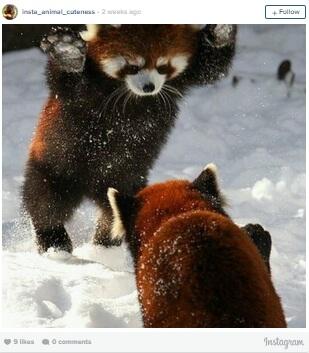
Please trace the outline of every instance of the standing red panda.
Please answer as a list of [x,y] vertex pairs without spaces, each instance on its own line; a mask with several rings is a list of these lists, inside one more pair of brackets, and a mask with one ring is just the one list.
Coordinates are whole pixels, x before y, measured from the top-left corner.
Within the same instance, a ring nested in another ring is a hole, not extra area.
[[230,25],[89,25],[88,30],[79,34],[67,28],[56,28],[42,40],[41,47],[48,55],[47,78],[50,94],[41,114],[35,134],[30,147],[23,188],[23,202],[34,226],[39,253],[51,247],[72,252],[72,243],[64,225],[85,196],[97,204],[101,212],[97,224],[94,243],[106,246],[119,243],[119,235],[110,240],[110,228],[111,212],[107,199],[101,199],[110,185],[125,193],[134,193],[146,185],[149,170],[155,161],[173,126],[178,112],[178,103],[185,92],[194,85],[211,83],[225,76],[234,55],[236,27]]
[[[137,288],[145,327],[167,328],[180,327],[239,327],[247,328],[268,327],[287,327],[279,298],[274,288],[267,268],[257,248],[243,229],[234,224],[223,209],[224,200],[219,190],[214,165],[208,165],[198,178],[192,183],[185,181],[171,181],[146,187],[134,197],[122,195],[112,188],[108,190],[108,196],[113,212],[113,226],[112,231],[125,237],[131,250],[135,264]],[[260,226],[256,226],[257,232],[262,237],[269,233],[262,234]],[[252,224],[248,229],[252,231]]]

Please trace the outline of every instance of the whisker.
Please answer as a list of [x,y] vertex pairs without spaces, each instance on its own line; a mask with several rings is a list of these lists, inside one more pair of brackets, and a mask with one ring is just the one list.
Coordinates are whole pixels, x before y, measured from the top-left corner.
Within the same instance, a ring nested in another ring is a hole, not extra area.
[[166,100],[163,94],[162,89],[159,93],[159,99],[160,97],[159,101],[161,99],[163,102],[165,110],[166,108]]
[[165,87],[165,90],[178,96],[182,98],[184,96],[179,92],[174,90],[168,87]]
[[181,97],[183,97],[183,95],[179,90],[174,87],[167,84],[163,84],[165,85],[163,87],[170,92],[175,94]]
[[120,93],[116,99],[113,105],[112,112],[114,112],[117,106],[118,101],[128,92],[127,88],[125,87],[123,91],[121,92]]
[[164,103],[164,107],[166,111],[167,110],[169,102],[168,101],[163,90],[160,91],[160,96],[161,96]]
[[164,90],[162,90],[162,94],[165,98],[168,104],[169,110],[169,115],[171,115],[172,111],[172,107],[170,101],[173,103],[174,103],[172,99],[169,95],[168,92],[167,92]]
[[99,107],[98,122],[103,114],[104,115],[107,109],[109,104],[112,100],[114,98],[120,93],[121,93],[124,88],[123,87],[119,87],[110,94],[107,98],[107,99],[102,101]]
[[102,107],[102,109],[101,113],[103,112],[103,108],[106,108],[111,100],[112,100],[112,98],[116,96],[122,89],[122,87],[119,87],[110,94],[105,101],[102,102],[103,105],[104,103],[104,107]]
[[125,117],[125,109],[127,104],[131,98],[132,97],[132,93],[131,91],[127,91],[127,94],[124,100],[123,110],[123,114]]

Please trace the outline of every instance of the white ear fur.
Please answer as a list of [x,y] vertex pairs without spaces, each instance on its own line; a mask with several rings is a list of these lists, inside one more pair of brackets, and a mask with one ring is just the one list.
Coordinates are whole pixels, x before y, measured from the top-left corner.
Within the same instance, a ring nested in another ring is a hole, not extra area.
[[83,40],[87,41],[91,41],[92,40],[97,36],[99,29],[99,25],[95,24],[87,24],[87,30],[85,31],[80,32],[80,34]]
[[207,24],[190,24],[189,26],[196,31],[199,31],[203,29],[206,25]]
[[[88,30],[80,32],[80,34],[83,40],[88,41],[95,39],[99,31],[100,27],[100,25],[94,24],[88,24],[86,25],[87,29]],[[121,24],[111,24],[110,26],[114,27],[115,28],[120,28],[121,26]]]
[[218,176],[218,170],[217,166],[213,163],[210,163],[206,165],[203,170],[208,170],[213,171],[211,172],[217,176]]
[[124,225],[121,218],[121,214],[118,206],[116,196],[119,193],[117,189],[112,188],[108,188],[107,196],[112,210],[113,219],[112,221],[111,238],[114,239],[121,239],[125,236],[126,232]]

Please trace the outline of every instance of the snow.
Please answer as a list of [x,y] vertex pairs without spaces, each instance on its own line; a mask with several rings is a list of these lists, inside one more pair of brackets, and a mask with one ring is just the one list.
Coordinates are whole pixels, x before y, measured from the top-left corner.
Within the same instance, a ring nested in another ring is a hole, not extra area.
[[[240,26],[237,54],[232,72],[227,79],[213,86],[194,89],[182,104],[180,117],[170,138],[151,174],[151,182],[175,178],[195,178],[207,163],[213,162],[218,166],[221,184],[230,204],[228,211],[238,225],[252,222],[262,224],[272,234],[273,246],[271,260],[272,278],[283,303],[289,327],[305,327],[305,26],[283,25]],[[73,255],[49,253],[43,256],[36,254],[29,221],[21,214],[19,195],[27,149],[40,110],[47,95],[43,74],[45,58],[36,48],[7,54],[3,56],[3,263],[4,272],[3,293],[4,323],[6,327],[141,327],[141,321],[131,259],[124,244],[119,248],[103,249],[92,246],[90,240],[95,218],[95,209],[90,202],[83,203],[68,226],[75,248]],[[289,91],[284,83],[276,81],[276,69],[283,59],[290,59],[296,76],[294,86]],[[240,76],[239,84],[232,88],[232,75]]]

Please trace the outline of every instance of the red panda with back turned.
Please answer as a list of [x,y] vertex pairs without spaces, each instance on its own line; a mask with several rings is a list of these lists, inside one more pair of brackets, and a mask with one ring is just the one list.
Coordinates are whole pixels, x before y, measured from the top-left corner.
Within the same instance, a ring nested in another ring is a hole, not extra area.
[[112,188],[108,189],[108,196],[113,213],[113,223],[112,232],[123,235],[134,258],[136,279],[144,326],[155,328],[254,328],[287,327],[280,300],[273,286],[268,267],[270,250],[269,233],[259,225],[248,225],[241,229],[229,218],[224,209],[224,200],[218,186],[215,166],[211,164],[206,167],[197,179],[192,182],[181,180],[174,180],[146,187],[134,196],[123,194]]
[[41,114],[30,148],[23,188],[23,203],[34,227],[39,252],[44,252],[51,248],[72,252],[72,243],[64,225],[84,197],[89,198],[99,207],[100,212],[93,240],[95,244],[108,246],[119,243],[119,236],[110,237],[111,212],[107,199],[102,197],[110,185],[125,193],[134,193],[146,185],[148,173],[167,138],[177,116],[179,101],[189,88],[198,85],[212,83],[222,78],[227,72],[235,52],[236,26],[229,25],[88,25],[87,30],[79,34],[67,28],[56,28],[42,40],[41,47],[48,55],[47,78],[50,94]]

